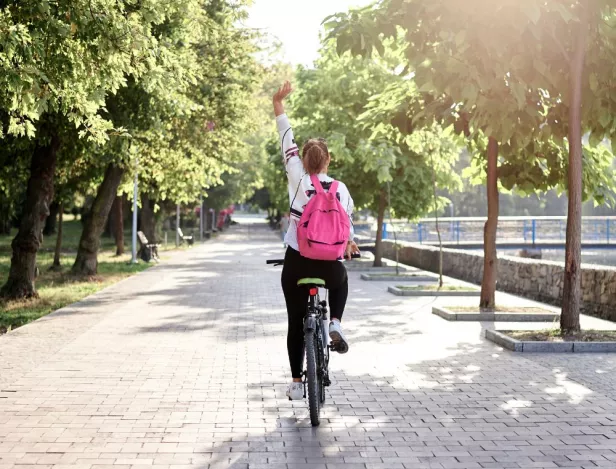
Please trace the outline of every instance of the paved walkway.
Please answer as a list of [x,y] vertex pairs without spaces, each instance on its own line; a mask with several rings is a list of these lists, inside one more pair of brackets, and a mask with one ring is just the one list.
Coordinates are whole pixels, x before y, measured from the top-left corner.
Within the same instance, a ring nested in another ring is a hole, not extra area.
[[556,468],[616,468],[616,357],[605,355],[514,355],[481,339],[480,324],[453,324],[429,314],[434,298],[400,298],[385,293],[386,283],[360,281],[358,272],[351,273],[350,298],[344,323],[351,343],[350,353],[332,358],[333,378],[321,428],[311,429],[305,402],[290,402],[283,397],[288,377],[285,343],[286,318],[279,283],[279,269],[266,266],[263,260],[283,254],[279,240],[263,226],[245,225],[217,240],[176,255],[174,259],[67,308],[0,338],[0,469],[53,468],[183,468],[284,469]]

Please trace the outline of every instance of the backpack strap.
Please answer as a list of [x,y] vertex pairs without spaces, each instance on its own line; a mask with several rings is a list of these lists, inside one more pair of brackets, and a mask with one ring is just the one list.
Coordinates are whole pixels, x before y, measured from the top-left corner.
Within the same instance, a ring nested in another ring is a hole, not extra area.
[[338,189],[339,183],[337,180],[333,180],[333,181],[328,191],[330,193],[336,195]]
[[316,191],[316,193],[320,194],[325,193],[323,188],[319,180],[317,175],[312,174],[311,176],[310,174],[311,181]]

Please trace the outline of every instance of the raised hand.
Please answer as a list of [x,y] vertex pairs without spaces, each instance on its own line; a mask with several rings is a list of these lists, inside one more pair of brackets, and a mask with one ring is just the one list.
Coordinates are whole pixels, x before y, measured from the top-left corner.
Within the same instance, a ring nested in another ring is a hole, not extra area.
[[277,102],[282,103],[282,102],[293,90],[290,82],[286,81],[278,90],[274,95],[272,100],[276,103]]

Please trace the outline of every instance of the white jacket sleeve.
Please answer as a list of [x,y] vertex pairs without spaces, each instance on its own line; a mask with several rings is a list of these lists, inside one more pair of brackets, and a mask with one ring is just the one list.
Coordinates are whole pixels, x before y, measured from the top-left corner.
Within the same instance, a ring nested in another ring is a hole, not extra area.
[[353,241],[355,235],[354,230],[353,219],[352,217],[354,209],[354,202],[349,192],[349,198],[348,203],[346,209],[346,211],[349,217],[350,224],[350,228],[349,241]]
[[292,187],[298,186],[305,172],[300,156],[299,149],[295,141],[291,125],[286,114],[282,114],[277,117],[276,120],[281,143],[283,162],[286,170],[289,183]]

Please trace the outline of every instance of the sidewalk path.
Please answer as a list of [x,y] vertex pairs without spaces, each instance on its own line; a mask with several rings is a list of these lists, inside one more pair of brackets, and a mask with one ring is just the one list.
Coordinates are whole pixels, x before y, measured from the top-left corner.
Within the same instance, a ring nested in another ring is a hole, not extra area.
[[288,402],[283,394],[289,377],[285,343],[286,315],[279,283],[280,268],[265,266],[265,259],[283,256],[280,239],[263,225],[241,225],[216,240],[175,255],[172,260],[0,338],[0,469],[209,468],[266,469],[386,469],[579,468],[616,467],[616,357],[609,355],[514,355],[481,339],[481,325],[449,323],[430,314],[433,303],[452,303],[452,299],[402,298],[385,293],[386,282],[361,282],[358,273],[350,273],[350,298],[344,322],[351,346],[348,355],[332,357],[333,382],[319,429],[310,428],[306,402]]

